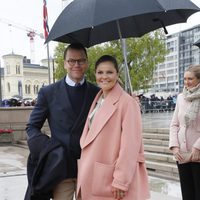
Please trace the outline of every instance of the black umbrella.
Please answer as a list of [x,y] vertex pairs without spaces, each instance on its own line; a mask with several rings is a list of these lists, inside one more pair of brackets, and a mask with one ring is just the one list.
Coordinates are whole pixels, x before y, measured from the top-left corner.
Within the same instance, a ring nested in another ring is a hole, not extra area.
[[57,19],[52,28],[46,41],[47,42],[51,40],[68,43],[77,42],[81,42],[86,48],[103,42],[119,39],[118,24],[123,38],[134,37],[139,37],[147,33],[156,29],[177,23],[186,22],[187,18],[194,13],[200,10],[198,7],[188,0],[74,0],[65,8]]
[[[46,43],[52,40],[66,43],[81,42],[86,48],[103,42],[124,38],[133,37],[139,37],[149,32],[157,29],[163,27],[166,33],[165,26],[177,23],[186,22],[187,18],[194,13],[200,10],[197,6],[188,0],[74,0],[65,8],[57,19],[52,28],[46,41]],[[125,60],[125,65],[126,73],[128,73],[129,85],[130,83],[130,78],[126,58],[126,46],[123,44],[123,52]]]
[[200,49],[200,39],[193,44],[197,46],[198,46]]

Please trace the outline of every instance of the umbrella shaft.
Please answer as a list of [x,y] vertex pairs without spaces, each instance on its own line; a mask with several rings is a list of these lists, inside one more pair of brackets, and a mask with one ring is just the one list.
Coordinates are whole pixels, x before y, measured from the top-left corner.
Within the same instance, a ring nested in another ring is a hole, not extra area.
[[122,48],[124,60],[125,70],[125,90],[128,91],[128,87],[130,91],[129,91],[131,95],[133,92],[131,81],[128,67],[127,60],[127,55],[126,44],[126,40],[122,38],[122,35],[119,22],[117,19],[117,25],[118,31],[120,38],[120,40]]

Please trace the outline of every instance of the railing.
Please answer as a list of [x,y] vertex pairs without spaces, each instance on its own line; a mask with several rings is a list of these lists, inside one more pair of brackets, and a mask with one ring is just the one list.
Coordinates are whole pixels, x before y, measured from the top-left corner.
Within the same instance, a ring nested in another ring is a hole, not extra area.
[[148,100],[140,101],[141,105],[141,112],[143,113],[156,112],[160,112],[173,111],[175,108],[176,103],[171,100],[161,100],[157,101],[151,100],[150,99]]

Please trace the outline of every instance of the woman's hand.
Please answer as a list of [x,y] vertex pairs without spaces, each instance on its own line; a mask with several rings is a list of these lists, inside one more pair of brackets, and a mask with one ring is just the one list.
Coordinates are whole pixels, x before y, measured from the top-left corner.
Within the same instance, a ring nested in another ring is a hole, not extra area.
[[114,187],[113,186],[112,191],[113,195],[116,200],[120,200],[124,198],[126,193],[124,193],[126,192],[122,190]]
[[193,147],[192,150],[190,158],[191,161],[195,162],[196,161],[200,161],[200,150]]
[[176,160],[181,162],[185,160],[184,159],[180,152],[180,151],[179,147],[172,147],[171,149]]

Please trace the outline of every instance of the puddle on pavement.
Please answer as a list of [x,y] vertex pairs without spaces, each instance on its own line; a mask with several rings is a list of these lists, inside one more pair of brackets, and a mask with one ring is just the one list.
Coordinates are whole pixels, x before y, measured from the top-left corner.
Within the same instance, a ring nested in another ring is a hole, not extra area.
[[152,191],[161,193],[166,195],[180,198],[181,196],[181,194],[180,183],[175,181],[166,180],[158,178],[153,177],[149,177],[150,185],[150,190]]

